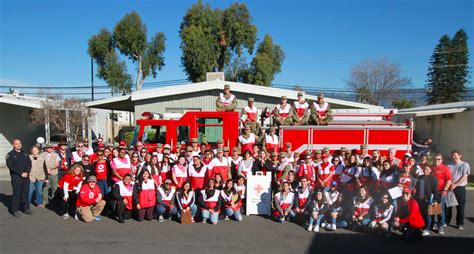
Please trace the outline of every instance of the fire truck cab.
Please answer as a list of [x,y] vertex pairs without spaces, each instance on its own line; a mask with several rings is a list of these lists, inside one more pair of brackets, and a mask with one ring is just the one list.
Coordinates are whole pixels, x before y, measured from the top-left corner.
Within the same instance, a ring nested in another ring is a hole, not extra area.
[[146,112],[142,114],[142,118],[136,121],[137,125],[135,129],[131,144],[134,145],[138,141],[143,142],[144,146],[151,151],[155,149],[158,143],[171,145],[171,149],[174,150],[177,143],[182,143],[189,144],[193,138],[197,138],[199,143],[206,142],[211,145],[215,145],[219,139],[223,140],[225,146],[230,147],[237,146],[237,140],[239,133],[239,112],[197,112],[191,111],[181,115],[161,116],[157,114]]

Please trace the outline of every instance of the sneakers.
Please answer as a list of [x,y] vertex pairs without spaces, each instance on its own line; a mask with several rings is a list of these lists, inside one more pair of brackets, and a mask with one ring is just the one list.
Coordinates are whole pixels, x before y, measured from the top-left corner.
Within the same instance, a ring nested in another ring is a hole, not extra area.
[[99,221],[103,219],[99,216],[96,216],[95,219],[97,221]]
[[122,224],[126,222],[125,221],[124,219],[119,219],[118,222]]
[[195,223],[195,221],[193,217],[191,219],[191,223]]
[[437,224],[434,224],[432,227],[433,232],[434,231],[438,231],[438,227],[439,228]]
[[[324,223],[321,223],[321,227],[324,228],[326,228],[326,223],[322,222]],[[329,224],[328,223],[328,225],[329,225]]]
[[203,224],[206,224],[207,222],[206,218],[205,220],[204,218],[202,221]]
[[422,233],[423,236],[427,236],[431,234],[430,233],[428,230],[423,230]]
[[464,230],[463,225],[459,225],[456,227],[460,230],[463,230],[463,228]]
[[310,224],[307,229],[307,231],[311,232],[313,230],[313,226],[314,225]]
[[448,225],[446,223],[441,226],[444,228],[446,228]]
[[159,217],[159,222],[163,222],[164,220],[164,218],[161,214]]
[[79,220],[79,218],[77,214],[75,214],[74,217],[75,220]]
[[29,209],[26,210],[22,212],[25,214],[30,215],[34,215],[33,211]]
[[66,220],[70,218],[69,214],[64,214],[60,217],[62,217],[62,219]]
[[229,220],[229,218],[226,214],[225,219],[225,220]]
[[19,211],[15,211],[15,213],[14,211],[12,215],[17,218],[20,218],[21,217],[21,213]]
[[330,231],[336,231],[336,224],[330,224],[328,228],[329,228]]
[[443,227],[439,227],[438,232],[439,234],[444,235],[445,234],[444,229]]
[[313,230],[315,232],[319,232],[319,225],[316,225]]

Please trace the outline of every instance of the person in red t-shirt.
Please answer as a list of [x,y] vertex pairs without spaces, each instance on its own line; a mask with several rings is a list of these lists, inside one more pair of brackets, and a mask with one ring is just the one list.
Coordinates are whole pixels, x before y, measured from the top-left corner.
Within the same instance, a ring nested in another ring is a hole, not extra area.
[[99,188],[97,184],[97,178],[94,176],[90,176],[87,180],[87,184],[83,185],[80,190],[76,203],[77,209],[76,213],[80,219],[87,223],[89,223],[95,220],[99,221],[101,219],[99,216],[105,206],[106,202],[102,198],[101,190]]
[[109,161],[105,159],[103,151],[99,151],[96,153],[97,159],[98,160],[94,163],[93,168],[94,170],[93,175],[95,175],[97,179],[97,186],[98,184],[100,191],[101,189],[102,196],[104,196],[108,193],[109,193],[111,189],[109,185],[109,176],[111,172],[111,168],[110,163]]
[[433,229],[438,231],[439,234],[444,234],[444,227],[446,227],[445,223],[446,201],[447,192],[449,189],[452,182],[452,175],[449,167],[443,164],[443,159],[441,154],[436,154],[434,157],[434,163],[432,171],[432,175],[436,176],[438,180],[438,189],[441,196],[442,214],[437,216],[439,221],[433,225]]

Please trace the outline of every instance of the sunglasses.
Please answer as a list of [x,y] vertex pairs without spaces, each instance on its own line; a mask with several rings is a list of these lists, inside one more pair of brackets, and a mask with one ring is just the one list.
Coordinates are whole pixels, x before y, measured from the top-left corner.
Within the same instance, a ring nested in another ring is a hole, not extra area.
[[443,160],[440,158],[435,158],[435,160]]
[[97,154],[97,156],[103,156],[103,154]]
[[85,162],[91,161],[88,159],[83,159],[84,163]]
[[76,146],[79,147],[85,147],[81,145],[82,146]]
[[132,156],[132,158],[138,158],[138,156]]

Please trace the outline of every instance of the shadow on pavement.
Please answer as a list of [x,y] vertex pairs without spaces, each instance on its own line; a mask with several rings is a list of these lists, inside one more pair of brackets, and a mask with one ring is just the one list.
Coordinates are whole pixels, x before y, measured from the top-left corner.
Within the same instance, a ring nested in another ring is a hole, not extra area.
[[445,236],[445,237],[438,236],[426,237],[416,242],[404,242],[399,235],[393,235],[388,237],[370,234],[352,234],[338,232],[336,233],[317,233],[314,237],[310,246],[306,253],[310,254],[319,253],[381,253],[385,254],[430,253],[472,253],[472,244],[473,238]]
[[10,205],[11,203],[12,195],[7,195],[3,193],[0,193],[0,201],[8,210],[9,212],[10,210]]

